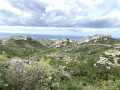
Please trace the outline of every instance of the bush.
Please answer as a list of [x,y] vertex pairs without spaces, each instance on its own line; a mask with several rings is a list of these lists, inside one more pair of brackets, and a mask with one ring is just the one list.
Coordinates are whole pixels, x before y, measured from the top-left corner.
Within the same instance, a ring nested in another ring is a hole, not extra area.
[[6,90],[8,86],[7,79],[7,78],[9,67],[10,63],[9,65],[10,62],[9,62],[7,57],[5,53],[4,53],[0,55],[0,90]]
[[[49,64],[50,62],[49,60],[45,61],[44,62],[44,58],[42,58],[38,63],[36,62],[31,62],[34,64],[27,64],[22,62],[15,64],[12,65],[11,68],[12,66],[11,70],[12,70],[11,78],[10,82],[11,80],[12,89],[17,90],[45,90],[45,89],[49,90],[53,89],[57,89],[58,85],[59,78],[57,74],[57,70],[56,72],[55,69]],[[16,67],[17,65],[17,69]]]

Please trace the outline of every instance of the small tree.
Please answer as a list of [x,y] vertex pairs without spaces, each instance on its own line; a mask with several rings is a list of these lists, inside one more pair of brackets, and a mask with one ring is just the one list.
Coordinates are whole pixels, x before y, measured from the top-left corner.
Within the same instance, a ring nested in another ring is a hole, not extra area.
[[9,62],[7,57],[5,53],[1,54],[0,55],[0,90],[5,90],[3,89],[7,90],[5,89],[8,87],[7,78],[8,80],[7,76],[9,68],[10,62]]

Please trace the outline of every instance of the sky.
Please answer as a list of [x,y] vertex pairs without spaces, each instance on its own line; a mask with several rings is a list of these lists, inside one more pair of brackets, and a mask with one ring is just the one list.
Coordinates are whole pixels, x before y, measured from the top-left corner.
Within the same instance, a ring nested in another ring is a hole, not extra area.
[[83,36],[97,34],[110,34],[114,36],[115,37],[120,37],[120,0],[0,0],[0,32],[11,33],[23,33],[40,34],[59,35],[64,35]]

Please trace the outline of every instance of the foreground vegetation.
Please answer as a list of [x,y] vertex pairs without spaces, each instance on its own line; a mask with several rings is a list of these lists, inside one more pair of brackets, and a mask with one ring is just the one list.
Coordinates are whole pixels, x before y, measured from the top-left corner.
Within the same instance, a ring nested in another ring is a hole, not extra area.
[[[58,48],[49,48],[42,45],[38,42],[33,40],[26,40],[28,41],[23,40],[19,40],[13,41],[15,40],[10,40],[8,44],[4,45],[0,42],[0,90],[119,90],[120,88],[120,68],[118,67],[111,66],[110,69],[106,68],[106,65],[98,64],[95,68],[94,65],[99,58],[99,57],[104,54],[102,53],[108,50],[114,49],[114,45],[111,45],[111,40],[109,44],[112,46],[103,45],[99,45],[98,43],[102,44],[99,41],[95,46],[92,41],[90,44],[77,45],[69,44],[65,46]],[[24,61],[16,61],[15,57],[19,57],[19,58]],[[116,39],[117,43],[119,43],[118,39],[117,41]],[[70,49],[71,47],[71,50],[67,50]]]

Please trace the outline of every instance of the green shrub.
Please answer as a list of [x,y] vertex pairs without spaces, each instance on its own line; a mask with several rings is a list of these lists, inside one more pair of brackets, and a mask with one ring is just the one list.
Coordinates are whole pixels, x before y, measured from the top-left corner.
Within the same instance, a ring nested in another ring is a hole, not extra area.
[[[14,90],[44,90],[48,89],[46,90],[56,89],[58,88],[59,76],[58,74],[57,76],[57,71],[55,71],[55,69],[50,65],[50,61],[49,58],[46,62],[43,57],[37,64],[37,62],[33,62],[35,63],[30,65],[28,64],[26,64],[21,62],[20,65],[21,65],[19,70],[18,68],[17,68],[18,70],[16,71],[15,72],[16,66],[16,65],[13,65],[12,67],[11,84]],[[21,70],[22,68],[22,72]],[[20,64],[17,64],[18,65]],[[20,67],[18,66],[17,67]]]
[[[0,54],[0,90],[6,90],[8,86],[7,79],[8,79],[7,74],[8,74],[9,66],[10,65],[10,62],[8,61],[8,59],[5,53],[2,54]],[[9,78],[11,78],[9,77]]]

